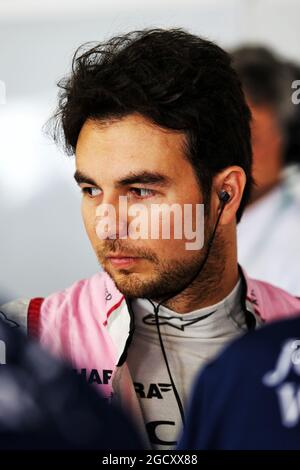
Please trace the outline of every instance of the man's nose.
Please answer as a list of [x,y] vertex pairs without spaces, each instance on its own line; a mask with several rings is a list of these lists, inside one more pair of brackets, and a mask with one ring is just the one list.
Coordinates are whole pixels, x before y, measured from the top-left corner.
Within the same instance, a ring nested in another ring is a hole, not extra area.
[[127,212],[121,211],[118,204],[114,204],[102,202],[96,209],[95,226],[96,234],[101,240],[108,239],[127,238],[128,225],[128,221]]

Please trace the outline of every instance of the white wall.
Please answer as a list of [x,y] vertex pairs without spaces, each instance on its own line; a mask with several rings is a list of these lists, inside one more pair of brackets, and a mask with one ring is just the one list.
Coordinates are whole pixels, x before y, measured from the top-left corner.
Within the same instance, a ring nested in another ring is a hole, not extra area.
[[152,26],[181,26],[217,42],[224,47],[230,47],[243,41],[262,42],[275,48],[282,54],[292,59],[300,60],[300,33],[298,25],[300,17],[300,2],[293,0],[172,0],[130,1],[60,0],[0,0],[0,80],[6,85],[6,101],[3,105],[0,98],[0,214],[1,218],[0,247],[0,294],[8,299],[17,296],[39,296],[64,287],[77,279],[90,275],[99,268],[87,240],[80,217],[80,199],[78,190],[72,180],[73,163],[57,151],[53,144],[42,135],[41,128],[55,106],[56,82],[68,69],[73,51],[83,42],[107,38],[114,34],[134,29]]

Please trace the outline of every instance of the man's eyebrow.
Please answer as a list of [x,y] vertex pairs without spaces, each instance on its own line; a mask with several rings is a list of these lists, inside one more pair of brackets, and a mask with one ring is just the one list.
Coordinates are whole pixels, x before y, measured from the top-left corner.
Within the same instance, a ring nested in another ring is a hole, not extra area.
[[[135,184],[150,184],[163,186],[167,186],[171,184],[171,179],[166,175],[156,172],[144,171],[139,172],[131,172],[115,182],[114,187],[118,188]],[[78,185],[83,184],[89,184],[93,186],[99,186],[94,179],[88,176],[79,170],[75,170],[74,178]]]
[[74,176],[75,181],[79,184],[85,183],[88,184],[95,186],[97,186],[97,183],[91,178],[86,175],[82,172],[78,170],[76,170]]
[[133,184],[151,184],[155,185],[168,186],[171,182],[171,178],[158,172],[142,171],[140,172],[131,172],[127,175],[118,180],[115,184],[116,188],[117,187],[127,186]]

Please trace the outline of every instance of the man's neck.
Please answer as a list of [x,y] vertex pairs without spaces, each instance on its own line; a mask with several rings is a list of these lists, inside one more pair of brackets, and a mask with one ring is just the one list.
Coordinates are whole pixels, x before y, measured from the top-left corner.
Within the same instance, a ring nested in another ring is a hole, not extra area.
[[[239,279],[238,265],[237,263],[229,269],[225,267],[223,271],[219,272],[215,270],[214,275],[209,275],[204,272],[187,288],[176,296],[161,304],[177,313],[183,314],[213,305],[223,300],[235,287]],[[163,299],[152,299],[160,303]]]

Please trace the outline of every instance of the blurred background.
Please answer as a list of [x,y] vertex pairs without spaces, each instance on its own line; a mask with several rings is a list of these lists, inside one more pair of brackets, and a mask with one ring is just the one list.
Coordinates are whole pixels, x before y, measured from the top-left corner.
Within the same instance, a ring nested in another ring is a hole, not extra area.
[[[0,247],[0,295],[5,301],[18,297],[43,296],[68,286],[74,281],[91,275],[100,269],[85,234],[80,213],[80,192],[73,180],[74,160],[64,156],[42,132],[42,127],[55,108],[57,91],[56,82],[69,71],[72,55],[77,47],[86,41],[100,41],[118,33],[146,27],[181,27],[214,41],[230,51],[244,45],[259,44],[274,51],[282,60],[297,64],[300,59],[300,2],[296,0],[155,0],[148,1],[128,0],[121,1],[80,0],[0,0],[0,214],[1,218]],[[241,251],[241,256],[249,266],[249,273],[278,284],[300,295],[298,263],[292,271],[295,286],[281,277],[284,267],[279,268],[275,258],[270,255],[274,265],[262,257],[260,270],[250,266],[254,251],[261,242],[255,239],[256,246],[247,251],[250,242],[249,229],[255,227],[257,218],[253,216],[243,230],[249,239]],[[300,204],[293,213],[293,218],[298,214],[298,222],[293,228],[299,236]],[[284,251],[281,239],[272,249]],[[288,221],[283,228],[287,234],[291,229]],[[249,87],[249,98],[257,104]],[[291,242],[287,245],[294,250],[298,248]],[[266,220],[263,211],[260,220]],[[287,86],[290,92],[291,84],[290,79]],[[297,70],[293,76],[297,78]]]

